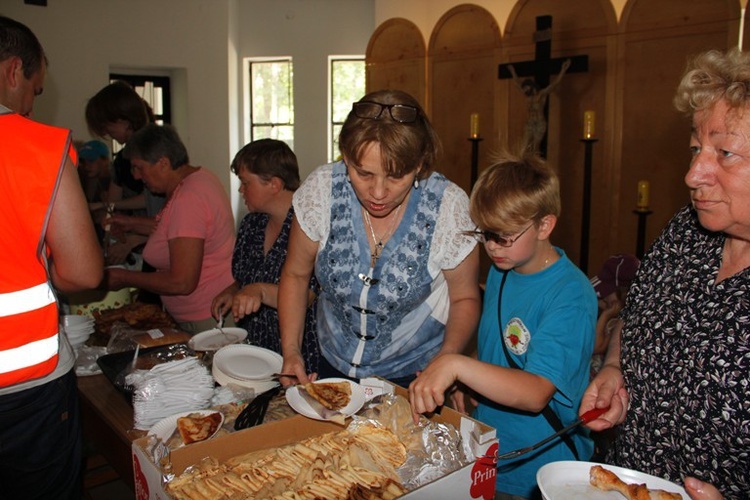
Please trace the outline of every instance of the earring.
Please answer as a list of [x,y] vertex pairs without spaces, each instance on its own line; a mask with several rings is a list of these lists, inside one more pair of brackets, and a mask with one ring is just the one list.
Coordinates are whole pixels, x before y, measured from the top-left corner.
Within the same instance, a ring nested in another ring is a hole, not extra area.
[[419,181],[417,177],[415,177],[414,182],[414,188],[417,189],[419,188]]

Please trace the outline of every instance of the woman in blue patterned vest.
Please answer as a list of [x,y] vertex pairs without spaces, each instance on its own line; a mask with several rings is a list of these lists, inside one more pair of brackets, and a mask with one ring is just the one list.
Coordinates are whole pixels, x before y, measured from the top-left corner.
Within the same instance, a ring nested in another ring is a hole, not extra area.
[[384,90],[370,93],[354,104],[340,132],[339,143],[343,160],[317,168],[294,194],[295,220],[292,227],[287,260],[282,272],[279,294],[279,312],[285,373],[294,373],[302,384],[310,378],[300,352],[308,283],[313,271],[320,284],[317,318],[321,360],[317,377],[347,377],[353,379],[376,375],[405,386],[438,354],[462,352],[475,330],[481,308],[478,284],[478,252],[475,240],[460,233],[475,228],[468,214],[468,194],[433,169],[439,149],[439,140],[417,100],[402,91]]

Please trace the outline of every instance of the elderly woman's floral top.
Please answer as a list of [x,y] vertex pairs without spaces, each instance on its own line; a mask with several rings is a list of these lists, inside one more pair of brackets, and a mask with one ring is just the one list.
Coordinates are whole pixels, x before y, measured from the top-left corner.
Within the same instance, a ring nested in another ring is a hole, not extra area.
[[631,397],[627,419],[619,430],[616,442],[608,457],[613,463],[682,483],[684,476],[694,476],[713,484],[728,498],[747,498],[750,493],[750,294],[750,268],[715,284],[715,280],[721,263],[725,236],[720,233],[710,233],[700,226],[696,212],[687,206],[675,216],[650,250],[627,297],[626,307],[622,313],[624,324],[621,360],[626,387]]

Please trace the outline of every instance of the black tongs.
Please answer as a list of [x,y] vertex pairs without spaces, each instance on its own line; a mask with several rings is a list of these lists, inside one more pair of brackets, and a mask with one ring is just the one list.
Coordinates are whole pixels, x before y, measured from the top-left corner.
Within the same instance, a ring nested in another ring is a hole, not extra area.
[[258,395],[244,408],[235,421],[234,430],[240,430],[262,424],[271,400],[281,391],[281,386],[277,386]]

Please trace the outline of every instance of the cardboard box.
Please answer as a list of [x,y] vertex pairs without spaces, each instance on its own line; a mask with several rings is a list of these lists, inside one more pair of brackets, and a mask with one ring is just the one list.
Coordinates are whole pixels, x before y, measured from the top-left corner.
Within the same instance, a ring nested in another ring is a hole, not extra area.
[[[208,455],[222,461],[255,450],[271,448],[298,442],[308,437],[342,429],[338,425],[298,415],[287,419],[239,431],[231,434],[183,447],[171,452],[172,471],[176,476]],[[495,492],[495,462],[490,459],[479,459],[462,468],[408,493],[400,498],[409,499],[474,499],[493,500]],[[140,438],[133,443],[132,448],[136,498],[140,500],[167,500],[171,497],[165,492],[162,481],[162,471],[144,449],[149,438]],[[443,408],[440,415],[433,415],[432,421],[452,424],[458,430],[475,455],[479,457],[496,453],[498,443],[494,429],[471,418],[462,415],[449,408]],[[405,390],[382,379],[371,378],[360,381],[370,397],[382,393],[395,393],[408,397]]]

